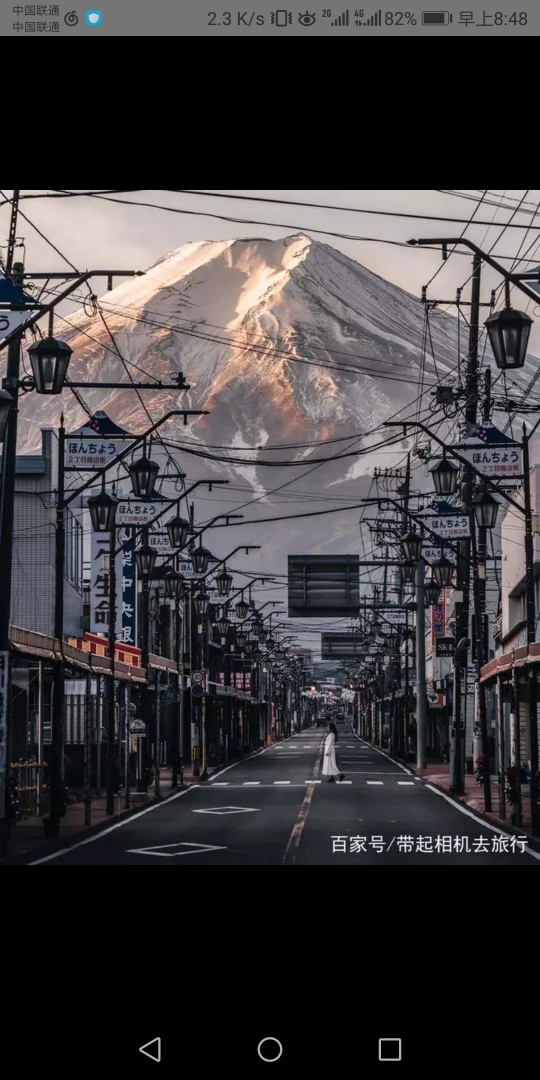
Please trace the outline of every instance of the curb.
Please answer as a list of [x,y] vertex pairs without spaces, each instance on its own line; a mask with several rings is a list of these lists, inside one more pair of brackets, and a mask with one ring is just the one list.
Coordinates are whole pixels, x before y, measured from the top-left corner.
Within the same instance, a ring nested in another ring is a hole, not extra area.
[[24,850],[0,860],[0,865],[27,865],[27,858],[30,854],[39,858],[70,847],[77,843],[83,838],[98,834],[104,829],[109,828],[111,824],[128,818],[139,813],[141,809],[149,806],[165,804],[181,791],[185,791],[195,785],[190,782],[166,797],[150,798],[136,806],[133,806],[90,826],[85,827],[72,833],[67,837],[59,837],[38,846],[30,846]]
[[[27,865],[27,856],[31,855],[40,858],[60,850],[66,849],[79,842],[83,838],[98,834],[103,830],[110,827],[111,823],[126,819],[140,812],[143,807],[160,804],[164,805],[180,792],[186,791],[191,787],[200,785],[200,776],[174,791],[171,788],[171,794],[165,797],[156,798],[152,797],[99,822],[71,833],[69,837],[60,837],[36,846],[32,845],[24,850],[0,860],[0,866],[7,865]],[[270,747],[265,747],[254,751],[232,764],[235,765],[260,755],[278,743],[273,743]],[[213,769],[208,775],[208,782],[230,765],[219,769]],[[281,743],[292,739],[292,735],[276,741]]]
[[429,784],[455,803],[462,806],[480,820],[504,833],[508,833],[516,836],[527,837],[527,844],[534,850],[540,853],[540,840],[524,830],[517,827],[494,815],[490,815],[471,806],[463,797],[452,795],[448,789],[426,777],[420,776],[414,767],[398,758],[394,758],[362,737],[356,737],[381,753],[394,763],[408,767],[411,773],[425,785]]

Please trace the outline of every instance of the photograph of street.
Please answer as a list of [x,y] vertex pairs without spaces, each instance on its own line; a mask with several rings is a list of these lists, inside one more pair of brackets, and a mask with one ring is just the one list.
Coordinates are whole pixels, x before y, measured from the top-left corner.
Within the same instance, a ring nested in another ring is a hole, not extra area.
[[0,192],[0,863],[9,866],[540,866],[539,692],[540,614],[540,197],[535,190],[18,190]]

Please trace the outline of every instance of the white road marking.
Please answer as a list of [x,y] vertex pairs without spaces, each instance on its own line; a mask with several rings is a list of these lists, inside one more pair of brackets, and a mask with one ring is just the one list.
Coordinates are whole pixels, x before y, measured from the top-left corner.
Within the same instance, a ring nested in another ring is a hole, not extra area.
[[260,785],[261,782],[259,781],[254,781],[252,782],[244,782],[243,786],[256,786]]
[[365,782],[369,785],[378,785],[382,786],[383,785],[383,781],[367,781]]
[[341,784],[352,784],[352,781],[348,780],[339,781],[339,780],[335,782]]
[[[159,847],[136,849],[127,849],[127,853],[143,854],[164,857],[175,857],[193,854],[206,853],[209,851],[226,850],[227,847],[184,842],[175,844],[161,845]],[[163,850],[165,849],[178,848],[183,847],[191,849],[186,851]]]
[[205,814],[209,814],[219,816],[225,816],[231,814],[235,814],[251,812],[259,812],[259,810],[255,808],[249,808],[228,806],[230,807],[209,808],[193,810],[192,813]]
[[415,782],[413,781],[397,781],[398,786],[415,786]]
[[229,786],[229,782],[219,782],[221,783],[216,783],[214,786],[218,787],[223,786]]
[[317,780],[307,780],[303,783],[308,784],[314,783],[312,784],[319,784],[323,782],[319,779],[315,779]]
[[369,749],[374,750],[389,760],[408,775],[414,775],[411,770],[407,768],[403,765],[391,757],[383,751],[376,747],[366,743],[357,736],[356,736],[358,740],[365,749]]
[[274,785],[287,785],[291,783],[290,781],[276,781],[275,780]]
[[[500,835],[511,837],[516,835],[505,832],[503,829],[497,827],[478,817],[463,805],[441,791],[429,784],[424,785],[429,790],[443,798],[457,810],[474,820],[477,824],[481,824],[486,828]],[[540,854],[527,846],[525,846],[525,853],[540,861]]]
[[28,865],[38,865],[52,860],[81,847],[96,841],[115,830],[122,827],[144,815],[166,805],[187,794],[192,790],[201,786],[197,784],[191,786],[184,791],[176,793],[171,797],[160,802],[147,807],[135,814],[131,815],[101,831],[65,849],[60,850],[41,859],[36,860]]

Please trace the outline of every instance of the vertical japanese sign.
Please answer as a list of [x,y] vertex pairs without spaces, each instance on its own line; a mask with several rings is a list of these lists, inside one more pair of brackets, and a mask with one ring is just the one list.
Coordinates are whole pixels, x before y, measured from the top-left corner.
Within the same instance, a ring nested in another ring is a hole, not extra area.
[[9,653],[3,650],[0,654],[0,791],[3,791],[5,784],[5,777],[7,753],[7,725],[8,703],[9,681]]
[[124,644],[137,646],[137,605],[135,549],[136,545],[136,528],[122,528],[117,531],[117,547],[122,546],[122,551],[118,559],[120,563],[120,571],[117,565],[117,581],[118,595],[116,640]]
[[[137,646],[136,608],[136,565],[134,556],[135,546],[135,530],[122,528],[116,531],[117,549],[123,547],[116,558],[116,642]],[[91,596],[90,633],[107,636],[109,631],[110,603],[110,577],[109,573],[110,541],[108,534],[91,533]]]
[[446,628],[446,615],[445,594],[441,589],[438,602],[432,606],[431,610],[432,644],[437,638],[445,636]]

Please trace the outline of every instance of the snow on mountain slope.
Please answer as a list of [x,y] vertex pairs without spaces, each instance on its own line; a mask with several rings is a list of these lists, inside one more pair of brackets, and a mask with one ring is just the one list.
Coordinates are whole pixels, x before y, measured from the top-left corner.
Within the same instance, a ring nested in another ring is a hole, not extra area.
[[[312,461],[362,446],[358,436],[372,431],[386,420],[404,414],[413,419],[421,370],[425,387],[447,377],[454,380],[458,356],[457,320],[445,313],[431,310],[429,346],[423,362],[426,311],[420,300],[363,267],[335,249],[299,234],[278,240],[252,239],[191,243],[165,255],[141,276],[126,281],[99,299],[103,313],[67,315],[71,326],[59,319],[54,331],[74,349],[69,374],[75,380],[123,382],[150,378],[167,382],[182,369],[191,390],[141,392],[149,415],[155,419],[171,408],[206,409],[210,414],[184,428],[178,418],[167,425],[166,436],[189,448],[218,447],[208,452],[250,459],[237,467],[174,451],[189,478],[224,477],[240,490],[222,495],[222,505],[230,509],[253,498],[260,500],[244,512],[249,519],[306,511],[308,498],[315,509],[322,509],[324,492],[354,503],[368,490],[366,476],[375,466],[391,466],[403,457],[403,447],[359,457],[336,458],[322,467]],[[284,554],[302,551],[358,550],[358,514],[340,514],[336,498],[336,514],[301,521],[241,529],[241,540],[264,543],[266,567],[277,555],[282,572]],[[21,450],[39,447],[39,425],[57,423],[63,408],[67,431],[74,430],[86,415],[72,394],[66,391],[62,400],[28,395],[22,399],[20,423]],[[151,423],[139,398],[132,390],[87,390],[82,395],[93,411],[100,407],[129,431],[141,431]],[[355,435],[358,440],[305,448],[303,444]],[[229,535],[212,536],[213,546],[221,552],[233,546]],[[281,443],[301,444],[265,452],[240,450],[246,447],[273,447]],[[261,461],[299,461],[299,467],[261,465]],[[215,503],[201,502],[199,521]],[[300,503],[289,497],[295,490],[307,493]],[[284,484],[284,496],[264,494]],[[528,363],[525,379],[536,369]]]

